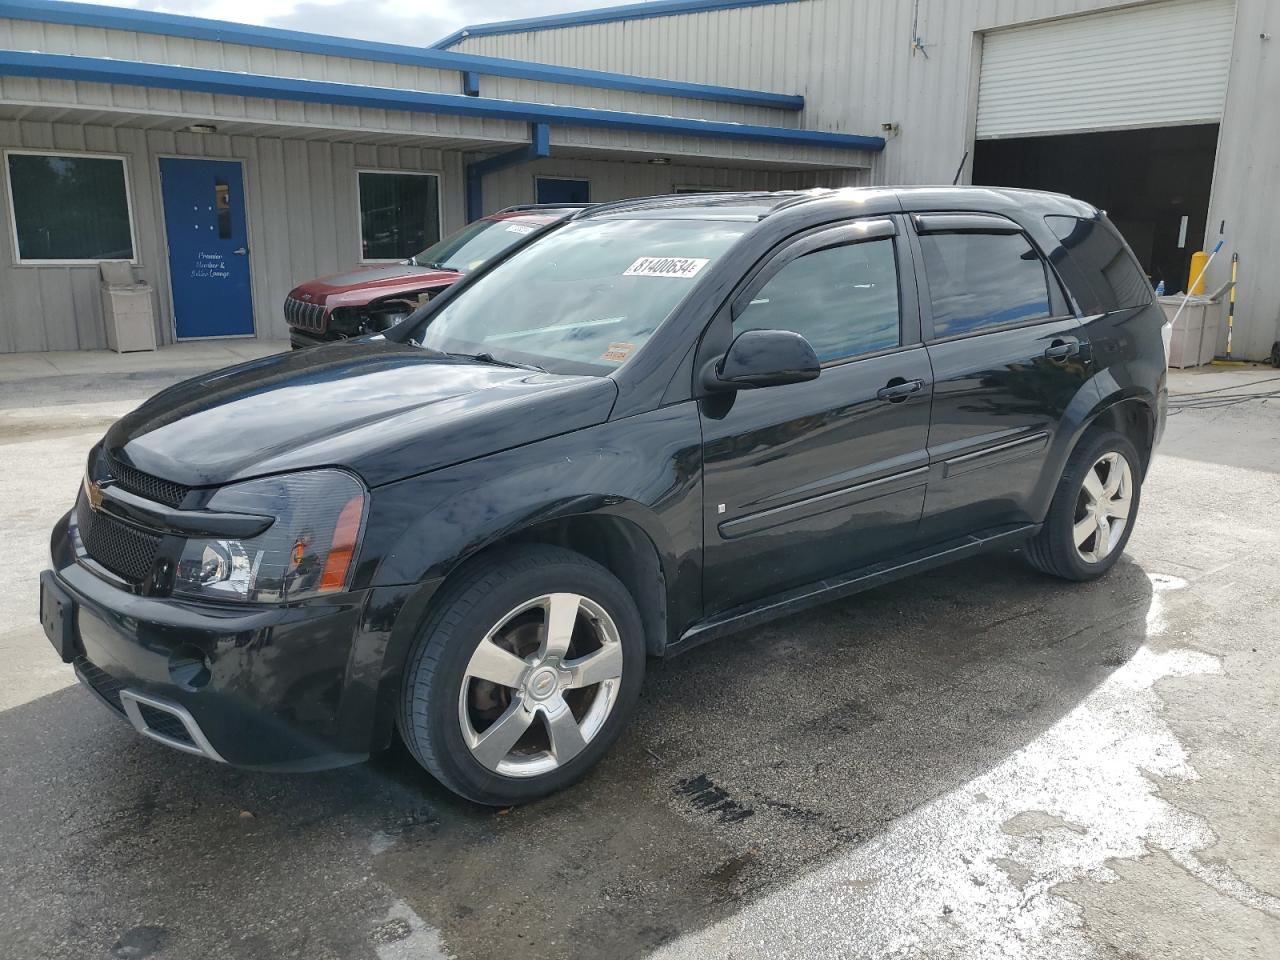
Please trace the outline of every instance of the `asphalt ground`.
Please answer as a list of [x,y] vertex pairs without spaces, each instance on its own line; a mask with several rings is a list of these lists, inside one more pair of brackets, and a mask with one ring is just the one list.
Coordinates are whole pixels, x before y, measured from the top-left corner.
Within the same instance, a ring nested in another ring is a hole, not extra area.
[[[71,505],[87,451],[113,417],[202,364],[198,351],[178,363],[100,360],[67,369],[0,364],[0,524],[8,554],[0,576],[0,958],[532,958],[734,957],[1277,958],[1280,946],[1280,400],[1251,396],[1280,386],[1265,369],[1174,374],[1182,395],[1148,479],[1128,556],[1100,583],[1070,586],[1031,572],[1014,552],[970,560],[703,647],[670,662],[651,662],[637,719],[596,772],[575,788],[535,805],[503,811],[474,807],[439,788],[400,748],[346,770],[296,776],[242,772],[183,755],[139,737],[78,686],[44,639],[36,618],[36,584],[54,519]],[[1225,393],[1241,403],[1202,402]]]

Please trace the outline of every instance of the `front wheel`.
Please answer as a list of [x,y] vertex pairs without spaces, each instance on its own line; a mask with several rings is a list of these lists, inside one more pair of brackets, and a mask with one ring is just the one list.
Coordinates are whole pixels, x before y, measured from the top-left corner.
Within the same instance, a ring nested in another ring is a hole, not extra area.
[[528,544],[480,560],[444,591],[407,663],[399,722],[402,735],[414,757],[446,787],[474,801],[495,805],[526,802],[563,788],[583,776],[617,737],[635,705],[644,672],[645,649],[640,616],[628,591],[611,573],[584,556],[559,547]]
[[1025,557],[1031,565],[1044,573],[1075,581],[1092,580],[1104,574],[1117,562],[1129,539],[1137,513],[1141,494],[1140,461],[1134,445],[1121,433],[1109,431],[1085,437],[1069,458],[1042,529],[1025,547]]

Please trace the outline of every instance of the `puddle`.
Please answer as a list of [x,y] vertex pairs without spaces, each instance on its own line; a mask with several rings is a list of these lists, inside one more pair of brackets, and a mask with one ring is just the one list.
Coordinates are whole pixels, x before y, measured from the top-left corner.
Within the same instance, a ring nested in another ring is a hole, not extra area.
[[[1207,884],[1245,904],[1273,910],[1272,900],[1196,855],[1216,840],[1204,821],[1169,804],[1158,794],[1156,780],[1198,780],[1184,749],[1163,720],[1153,687],[1161,678],[1216,675],[1222,671],[1217,658],[1187,649],[1156,651],[1144,646],[1053,727],[980,777],[899,819],[889,830],[811,874],[750,905],[734,917],[668,945],[656,955],[673,959],[731,952],[735,958],[819,954],[834,944],[858,944],[859,957],[1002,957],[1011,960],[1096,956],[1077,906],[1053,891],[1061,884],[1086,879],[1106,883],[1116,878],[1107,861],[1140,857],[1157,847]],[[1155,575],[1147,638],[1166,631],[1163,595],[1187,586],[1178,576]]]

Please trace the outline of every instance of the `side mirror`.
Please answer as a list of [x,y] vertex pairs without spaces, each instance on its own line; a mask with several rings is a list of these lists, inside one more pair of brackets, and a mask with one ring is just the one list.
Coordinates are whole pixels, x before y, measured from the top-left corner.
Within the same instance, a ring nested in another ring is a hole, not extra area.
[[795,332],[778,330],[748,330],[735,338],[723,358],[707,366],[703,373],[703,384],[708,390],[717,392],[773,386],[810,381],[820,376],[821,365],[813,349],[803,336]]

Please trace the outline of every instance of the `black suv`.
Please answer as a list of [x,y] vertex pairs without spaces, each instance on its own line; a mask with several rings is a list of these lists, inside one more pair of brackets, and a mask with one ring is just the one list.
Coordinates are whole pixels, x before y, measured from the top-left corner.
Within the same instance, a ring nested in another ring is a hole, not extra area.
[[924,188],[668,197],[607,204],[579,213],[472,274],[385,335],[253,361],[167,389],[115,424],[91,452],[79,501],[52,531],[52,570],[42,574],[42,618],[53,644],[86,684],[145,735],[181,750],[256,768],[314,768],[356,761],[389,744],[397,728],[415,757],[450,789],[485,804],[525,801],[572,783],[606,752],[636,705],[647,656],[668,656],[720,635],[980,551],[1020,545],[1035,568],[1073,581],[1095,578],[1113,566],[1133,529],[1144,474],[1162,427],[1166,376],[1163,316],[1133,255],[1100,211],[1064,196],[998,189]]

